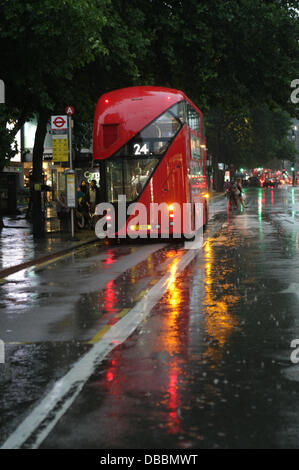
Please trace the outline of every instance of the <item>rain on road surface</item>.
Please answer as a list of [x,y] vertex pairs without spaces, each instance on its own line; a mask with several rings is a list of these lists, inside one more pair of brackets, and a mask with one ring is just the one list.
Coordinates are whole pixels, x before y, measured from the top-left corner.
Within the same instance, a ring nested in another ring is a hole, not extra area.
[[19,272],[0,281],[0,337],[5,343],[6,363],[0,365],[0,447],[5,448],[93,448],[97,449],[278,448],[296,448],[299,444],[299,367],[291,362],[291,341],[299,337],[299,189],[287,187],[279,189],[252,189],[247,191],[248,208],[229,212],[223,197],[213,202],[212,217],[202,250],[184,250],[184,245],[161,243],[108,245],[100,244],[81,249],[57,262]]

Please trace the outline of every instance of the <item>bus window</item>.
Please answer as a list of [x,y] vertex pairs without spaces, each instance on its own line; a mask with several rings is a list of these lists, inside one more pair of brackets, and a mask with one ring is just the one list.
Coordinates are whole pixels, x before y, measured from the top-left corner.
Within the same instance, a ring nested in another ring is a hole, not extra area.
[[187,119],[189,127],[195,131],[199,133],[200,131],[200,117],[196,110],[188,103],[187,104]]
[[191,135],[191,148],[192,158],[195,159],[200,159],[201,157],[200,139],[197,137],[193,135]]
[[125,195],[127,202],[131,202],[137,199],[143,190],[145,185],[152,175],[159,161],[157,158],[142,158],[138,159],[125,158],[106,162],[106,174],[108,202],[117,202],[118,196],[121,195]]
[[170,112],[166,112],[158,118],[138,134],[137,139],[143,142],[147,142],[150,138],[152,145],[149,145],[150,153],[154,155],[157,154],[161,155],[165,153],[171,141],[181,127],[180,121],[176,118],[174,114]]
[[187,103],[186,101],[182,101],[178,103],[171,108],[170,112],[176,116],[176,117],[180,122],[183,126],[187,121],[187,111],[186,106],[187,108]]
[[117,202],[118,196],[123,194],[123,188],[122,165],[122,161],[113,161],[107,162],[106,169],[106,175],[108,202]]
[[153,158],[149,159],[135,159],[131,160],[127,159],[124,160],[124,175],[125,193],[127,201],[133,201],[140,195],[143,190],[145,185],[150,178],[155,168],[158,163],[158,159]]

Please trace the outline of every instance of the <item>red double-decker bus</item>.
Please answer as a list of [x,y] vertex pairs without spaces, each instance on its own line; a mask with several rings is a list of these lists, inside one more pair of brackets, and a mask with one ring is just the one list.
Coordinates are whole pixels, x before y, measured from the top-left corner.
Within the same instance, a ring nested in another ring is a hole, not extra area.
[[[207,198],[206,151],[203,114],[183,92],[174,89],[146,86],[139,86],[120,89],[106,93],[98,100],[94,117],[93,144],[93,160],[99,164],[102,199],[116,205],[119,195],[125,195],[127,204],[138,202],[149,208],[150,204],[155,203],[167,208],[169,215],[169,233],[173,230],[172,213],[174,204],[190,203],[192,208],[197,203],[203,203],[203,225],[207,224],[208,216]],[[133,226],[130,222],[133,216],[127,216],[125,229],[131,232],[135,230],[148,232],[149,230],[162,234],[161,224],[152,222],[149,211],[146,225]],[[196,211],[191,209],[191,229],[194,230],[196,223]],[[118,226],[116,232],[120,230]]]

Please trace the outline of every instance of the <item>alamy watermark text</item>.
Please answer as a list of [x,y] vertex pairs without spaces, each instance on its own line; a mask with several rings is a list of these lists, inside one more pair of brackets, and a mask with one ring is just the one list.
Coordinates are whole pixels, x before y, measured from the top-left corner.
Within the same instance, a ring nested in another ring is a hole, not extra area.
[[291,98],[292,103],[297,104],[299,101],[299,79],[293,79],[291,83],[291,88],[294,88],[294,90],[291,94],[290,100]]

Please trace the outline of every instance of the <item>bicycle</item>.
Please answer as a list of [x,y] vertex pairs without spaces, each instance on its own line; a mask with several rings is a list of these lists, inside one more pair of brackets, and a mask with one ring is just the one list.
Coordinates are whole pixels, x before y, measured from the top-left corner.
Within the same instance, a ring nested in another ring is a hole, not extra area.
[[91,205],[87,203],[85,207],[76,208],[75,212],[76,224],[79,229],[89,228],[90,229],[94,229],[97,221],[98,220],[98,216],[91,210]]

